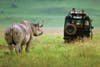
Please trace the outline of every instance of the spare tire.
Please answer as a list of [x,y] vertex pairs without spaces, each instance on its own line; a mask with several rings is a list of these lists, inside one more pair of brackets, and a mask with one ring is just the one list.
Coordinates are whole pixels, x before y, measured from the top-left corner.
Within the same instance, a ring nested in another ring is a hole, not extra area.
[[70,24],[65,26],[65,30],[64,30],[66,34],[70,35],[74,35],[76,33],[77,29],[75,25],[74,24]]

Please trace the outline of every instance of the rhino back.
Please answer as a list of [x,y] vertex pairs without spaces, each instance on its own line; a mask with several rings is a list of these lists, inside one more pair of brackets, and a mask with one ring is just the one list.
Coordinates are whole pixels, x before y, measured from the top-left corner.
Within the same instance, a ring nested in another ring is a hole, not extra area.
[[5,38],[8,44],[16,44],[22,41],[24,37],[23,35],[24,35],[21,28],[17,25],[13,25],[7,29],[5,33]]

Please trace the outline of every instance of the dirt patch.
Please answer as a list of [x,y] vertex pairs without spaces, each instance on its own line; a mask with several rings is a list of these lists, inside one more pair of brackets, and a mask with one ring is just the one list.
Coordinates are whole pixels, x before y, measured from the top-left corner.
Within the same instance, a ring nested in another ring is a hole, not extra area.
[[63,28],[61,27],[48,27],[44,28],[44,35],[63,35]]
[[4,49],[9,47],[8,46],[2,45],[0,45],[0,49]]
[[95,28],[94,30],[93,28],[93,33],[100,33],[100,28]]
[[[63,35],[63,27],[47,27],[45,28],[44,29],[44,35]],[[94,35],[96,33],[100,33],[100,28],[96,28],[94,29],[93,30]]]
[[[44,29],[44,35],[63,35],[63,27],[44,27],[43,31]],[[100,28],[94,28],[93,31],[93,33],[100,33]],[[0,34],[4,35],[3,34],[3,30],[0,30]]]

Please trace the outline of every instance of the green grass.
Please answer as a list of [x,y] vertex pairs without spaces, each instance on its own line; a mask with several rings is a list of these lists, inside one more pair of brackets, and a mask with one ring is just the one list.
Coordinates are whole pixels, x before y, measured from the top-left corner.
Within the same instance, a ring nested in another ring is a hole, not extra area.
[[[93,40],[87,40],[89,41],[85,40],[84,42],[80,41],[78,41],[73,43],[67,44],[69,43],[63,43],[63,36],[61,35],[44,35],[37,37],[33,39],[31,44],[30,51],[29,53],[25,53],[24,49],[23,52],[21,54],[17,55],[16,56],[15,51],[13,54],[9,54],[9,50],[7,49],[0,49],[0,67],[100,67],[100,49],[99,44],[100,34],[94,34],[94,36]],[[2,35],[1,37],[0,35],[0,44],[5,44],[5,42]]]

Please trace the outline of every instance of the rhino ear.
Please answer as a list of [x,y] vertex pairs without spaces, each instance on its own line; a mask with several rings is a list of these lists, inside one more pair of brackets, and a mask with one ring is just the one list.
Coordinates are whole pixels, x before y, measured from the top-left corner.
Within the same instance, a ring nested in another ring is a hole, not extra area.
[[43,27],[43,24],[41,24],[40,27]]
[[38,24],[33,24],[33,26],[37,27],[38,26],[40,25]]
[[39,27],[43,27],[43,24],[38,24]]

